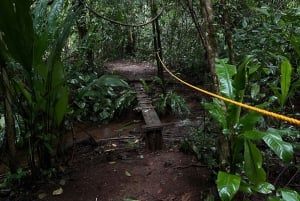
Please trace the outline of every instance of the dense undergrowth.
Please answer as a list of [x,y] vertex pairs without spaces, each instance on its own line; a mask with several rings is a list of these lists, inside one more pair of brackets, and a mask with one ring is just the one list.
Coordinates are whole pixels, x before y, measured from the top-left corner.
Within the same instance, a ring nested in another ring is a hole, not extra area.
[[[115,2],[104,0],[97,2],[87,0],[83,1],[13,1],[3,0],[0,7],[0,49],[1,83],[0,126],[1,160],[10,170],[0,187],[17,189],[23,178],[43,179],[55,175],[56,157],[63,153],[63,138],[73,125],[85,121],[101,123],[108,122],[135,107],[135,93],[127,82],[114,75],[105,75],[103,64],[107,61],[115,59],[127,59],[153,62],[155,58],[153,48],[159,40],[164,58],[169,67],[181,77],[197,85],[201,84],[210,89],[212,85],[212,72],[207,67],[207,45],[201,43],[205,37],[197,25],[203,26],[201,15],[202,1],[197,2],[185,1],[152,2],[152,6],[144,1],[133,1],[126,0]],[[219,54],[215,68],[218,77],[220,93],[224,97],[288,116],[299,119],[300,75],[300,4],[296,1],[225,1],[219,0],[213,2],[215,36],[217,43],[216,50]],[[183,142],[182,149],[196,154],[198,158],[207,162],[215,174],[219,195],[222,200],[250,199],[258,193],[265,194],[268,200],[299,200],[299,195],[291,184],[299,185],[296,180],[299,175],[299,132],[295,124],[259,114],[216,99],[205,99],[202,104],[211,117],[205,118],[204,127],[191,130],[190,137]],[[182,117],[190,113],[183,98],[173,91],[165,91],[165,82],[156,78],[156,84],[148,84],[142,81],[146,91],[155,86],[158,92],[153,96],[157,110],[162,113],[172,112]],[[156,24],[152,26],[137,27],[116,25],[95,16],[92,11],[85,7],[85,2],[99,13],[118,22],[138,24],[154,16],[156,10],[164,9]],[[27,169],[21,169],[16,153],[20,151],[26,153]],[[278,172],[273,167],[282,167],[282,171]]]

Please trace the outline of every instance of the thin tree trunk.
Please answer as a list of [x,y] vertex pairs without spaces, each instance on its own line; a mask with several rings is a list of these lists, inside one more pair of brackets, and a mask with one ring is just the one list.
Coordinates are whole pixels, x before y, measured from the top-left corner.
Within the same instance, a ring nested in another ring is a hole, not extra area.
[[228,47],[229,61],[230,64],[235,64],[235,55],[233,43],[232,36],[232,25],[230,19],[229,11],[228,0],[221,0],[221,6],[223,9],[222,20],[224,32],[225,38],[225,43],[227,46]]
[[[84,1],[86,0],[76,0],[78,1],[77,5],[80,10],[79,16],[80,16],[76,21],[78,32],[79,38],[82,43],[85,41],[86,42],[88,32],[88,28],[86,23],[85,20],[86,14],[86,10],[84,5]],[[86,52],[86,56],[88,67],[93,67],[94,65],[94,57],[92,49],[90,47],[86,47],[88,48]],[[82,16],[85,19],[81,19]]]
[[15,144],[16,140],[16,135],[15,124],[12,106],[12,97],[9,88],[10,85],[8,76],[5,62],[0,58],[0,64],[2,76],[4,96],[5,117],[5,134],[7,141],[8,155],[10,172],[15,173],[17,172],[17,167],[16,148]]
[[[200,0],[201,4],[201,11],[204,22],[204,27],[205,31],[204,38],[205,39],[208,64],[212,78],[213,82],[213,90],[218,94],[220,93],[218,80],[215,69],[215,60],[217,57],[217,48],[215,34],[215,30],[213,24],[214,21],[212,5],[211,0]],[[227,165],[230,161],[230,141],[221,131],[218,136],[218,147],[219,169],[222,170],[226,170]]]
[[214,21],[213,12],[212,7],[211,0],[201,0],[201,9],[202,17],[204,21],[204,27],[205,33],[203,34],[204,36],[205,45],[207,54],[207,58],[208,66],[209,67],[213,82],[213,90],[217,93],[219,93],[219,85],[217,77],[215,70],[215,60],[217,57],[217,48],[215,36],[215,30],[213,25]]
[[[160,28],[158,18],[152,22],[153,33],[154,47],[156,59],[157,66],[158,70],[157,74],[158,76],[161,80],[163,84],[163,93],[165,93],[164,81],[163,68],[161,63],[156,53],[158,53],[160,58],[162,59],[163,58],[162,51],[160,33]],[[152,17],[158,16],[157,15],[157,8],[154,2],[154,0],[151,0],[150,3],[151,7],[151,11]]]
[[188,8],[193,21],[198,33],[202,44],[205,49],[206,49],[206,43],[204,37],[204,32],[198,20],[197,21],[197,17],[193,7],[192,2],[191,0],[186,0],[186,4]]

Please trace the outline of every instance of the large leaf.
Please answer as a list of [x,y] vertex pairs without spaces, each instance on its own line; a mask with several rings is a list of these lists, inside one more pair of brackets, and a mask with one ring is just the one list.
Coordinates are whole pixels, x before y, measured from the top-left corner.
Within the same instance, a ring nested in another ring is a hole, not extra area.
[[272,149],[279,158],[286,162],[288,162],[292,159],[293,155],[293,148],[292,144],[286,142],[282,140],[282,138],[280,134],[281,132],[280,130],[272,129],[268,129],[266,134],[263,138],[264,142]]
[[300,200],[300,196],[296,191],[287,189],[279,189],[278,191],[281,195],[284,201],[298,201]]
[[[0,47],[0,54],[9,54],[14,59],[27,69],[30,69],[32,64],[33,36],[33,28],[32,19],[30,11],[31,1],[13,0],[2,0],[0,8],[0,40],[2,40]],[[4,55],[4,59],[6,56]]]
[[32,96],[30,92],[30,91],[27,90],[26,86],[20,79],[14,78],[13,80],[14,86],[16,91],[21,93],[25,98],[29,105],[33,104],[32,103]]
[[234,90],[232,82],[233,82],[232,79],[233,75],[236,74],[236,67],[226,63],[228,62],[224,59],[219,59],[221,60],[217,60],[216,69],[216,73],[217,73],[220,84],[220,93],[228,98],[233,99],[235,98]]
[[281,105],[282,107],[285,103],[288,97],[291,81],[292,68],[290,62],[288,60],[284,60],[281,65],[281,77],[280,81],[281,85]]
[[128,83],[118,77],[119,76],[113,75],[102,75],[101,77],[93,81],[90,85],[90,86],[94,86],[95,85],[99,87],[107,86],[116,87],[129,87]]
[[245,173],[250,181],[256,184],[263,182],[265,182],[266,178],[266,174],[262,166],[262,156],[260,150],[249,140],[245,139],[244,144],[244,157],[245,161],[244,166]]
[[245,138],[253,140],[259,140],[263,139],[264,136],[266,136],[266,132],[264,132],[257,130],[249,130],[245,132],[244,131],[243,135]]
[[227,128],[227,122],[226,115],[222,106],[222,102],[217,99],[213,99],[213,102],[211,103],[203,103],[204,108],[208,111],[215,120],[221,124],[223,129]]
[[218,172],[217,181],[217,186],[219,194],[220,197],[222,201],[228,201],[232,200],[234,196],[237,192],[239,189],[240,184],[241,180],[241,177],[236,175],[229,174],[225,172],[220,171]]
[[237,72],[235,76],[233,86],[234,84],[235,89],[240,90],[244,90],[246,86],[246,80],[247,76],[246,71],[247,73],[246,69],[248,65],[252,60],[253,62],[253,56],[248,55],[238,67]]
[[54,109],[55,107],[54,114],[54,118],[58,126],[61,123],[67,111],[68,105],[68,92],[66,87],[61,87],[57,93],[56,98],[55,104]]
[[273,190],[275,190],[275,187],[271,184],[267,182],[261,182],[263,183],[259,183],[253,187],[253,191],[254,190],[257,192],[264,194],[268,194],[272,193]]
[[250,111],[247,113],[242,117],[241,117],[239,122],[241,126],[241,130],[243,131],[252,130],[255,126],[258,121],[262,118],[262,115],[256,112]]

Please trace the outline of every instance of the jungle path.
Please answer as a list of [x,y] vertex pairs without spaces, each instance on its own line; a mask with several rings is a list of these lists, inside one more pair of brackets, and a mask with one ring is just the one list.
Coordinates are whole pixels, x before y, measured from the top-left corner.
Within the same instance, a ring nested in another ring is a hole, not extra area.
[[[90,127],[83,127],[75,130],[74,135],[84,143],[77,144],[73,150],[73,156],[69,167],[60,167],[63,171],[62,177],[55,182],[44,186],[36,195],[45,195],[41,200],[52,201],[130,201],[138,200],[141,201],[196,201],[203,200],[215,192],[214,187],[214,182],[206,165],[201,164],[194,156],[185,154],[179,151],[180,142],[189,132],[190,127],[196,127],[202,124],[200,119],[195,117],[202,112],[200,107],[199,100],[194,92],[189,91],[177,85],[174,89],[186,97],[188,105],[193,112],[193,117],[185,119],[179,119],[170,114],[159,118],[159,122],[153,124],[162,123],[162,133],[164,145],[162,150],[151,152],[146,149],[141,136],[143,131],[143,127],[148,124],[144,120],[140,112],[128,114],[115,122],[105,125]],[[119,61],[107,64],[107,72],[119,75],[131,83],[135,83],[140,82],[140,79],[151,81],[156,74],[156,67],[148,63],[138,64],[129,62]],[[58,195],[52,195],[54,191],[62,188],[63,192]]]

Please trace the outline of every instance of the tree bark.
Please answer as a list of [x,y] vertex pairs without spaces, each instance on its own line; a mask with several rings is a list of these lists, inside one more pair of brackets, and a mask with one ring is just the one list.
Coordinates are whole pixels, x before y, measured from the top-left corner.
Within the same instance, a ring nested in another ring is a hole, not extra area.
[[205,49],[206,49],[206,45],[205,40],[203,34],[204,36],[204,32],[198,20],[197,21],[197,17],[193,7],[192,2],[191,0],[186,0],[186,4],[188,8],[194,24],[196,29],[197,29],[197,31],[199,35],[201,42]]
[[[157,18],[152,22],[153,38],[154,42],[154,46],[156,61],[158,70],[157,74],[158,76],[161,80],[163,84],[163,89],[162,87],[163,93],[165,93],[164,81],[163,68],[161,63],[158,57],[157,53],[158,53],[160,58],[162,59],[163,58],[162,51],[160,33],[160,28],[158,18]],[[154,1],[155,0],[150,0],[151,11],[152,17],[153,17],[157,16],[157,7]]]
[[207,59],[208,67],[209,67],[213,82],[213,90],[217,93],[219,93],[219,85],[217,77],[215,70],[215,60],[217,57],[217,48],[215,36],[215,30],[213,25],[214,21],[212,5],[211,0],[200,0],[201,4],[201,9],[202,17],[204,21],[204,32],[203,37],[204,35],[204,41],[207,54]]
[[[205,42],[205,44],[207,55],[208,64],[212,78],[213,82],[213,90],[218,94],[220,93],[219,84],[215,69],[215,60],[217,57],[217,47],[215,35],[215,30],[213,24],[214,21],[212,5],[211,0],[200,0],[201,4],[201,9],[202,17],[204,21],[204,27],[205,33],[203,34]],[[219,169],[225,171],[230,161],[230,141],[221,131],[218,136],[218,151]]]
[[17,167],[16,148],[15,144],[16,142],[16,138],[15,121],[12,106],[12,97],[9,88],[10,85],[8,76],[5,62],[0,58],[0,64],[2,77],[3,85],[4,98],[5,118],[5,134],[7,141],[8,154],[9,166],[11,173],[16,173],[17,171]]
[[[79,17],[76,21],[78,32],[79,38],[82,43],[86,42],[87,40],[88,29],[87,25],[85,21],[86,14],[86,10],[84,5],[84,1],[86,0],[76,0],[78,1],[76,5],[80,11],[79,13]],[[86,55],[87,63],[88,67],[94,67],[94,57],[92,49],[89,47],[87,47],[87,49],[85,53]],[[88,45],[87,43],[86,45]],[[81,19],[82,18],[84,19]]]
[[225,39],[225,43],[227,46],[228,47],[229,61],[230,64],[235,64],[235,55],[233,42],[232,37],[233,33],[232,32],[232,26],[229,13],[229,9],[228,0],[221,0],[221,6],[223,10],[222,15],[222,21],[224,32]]

